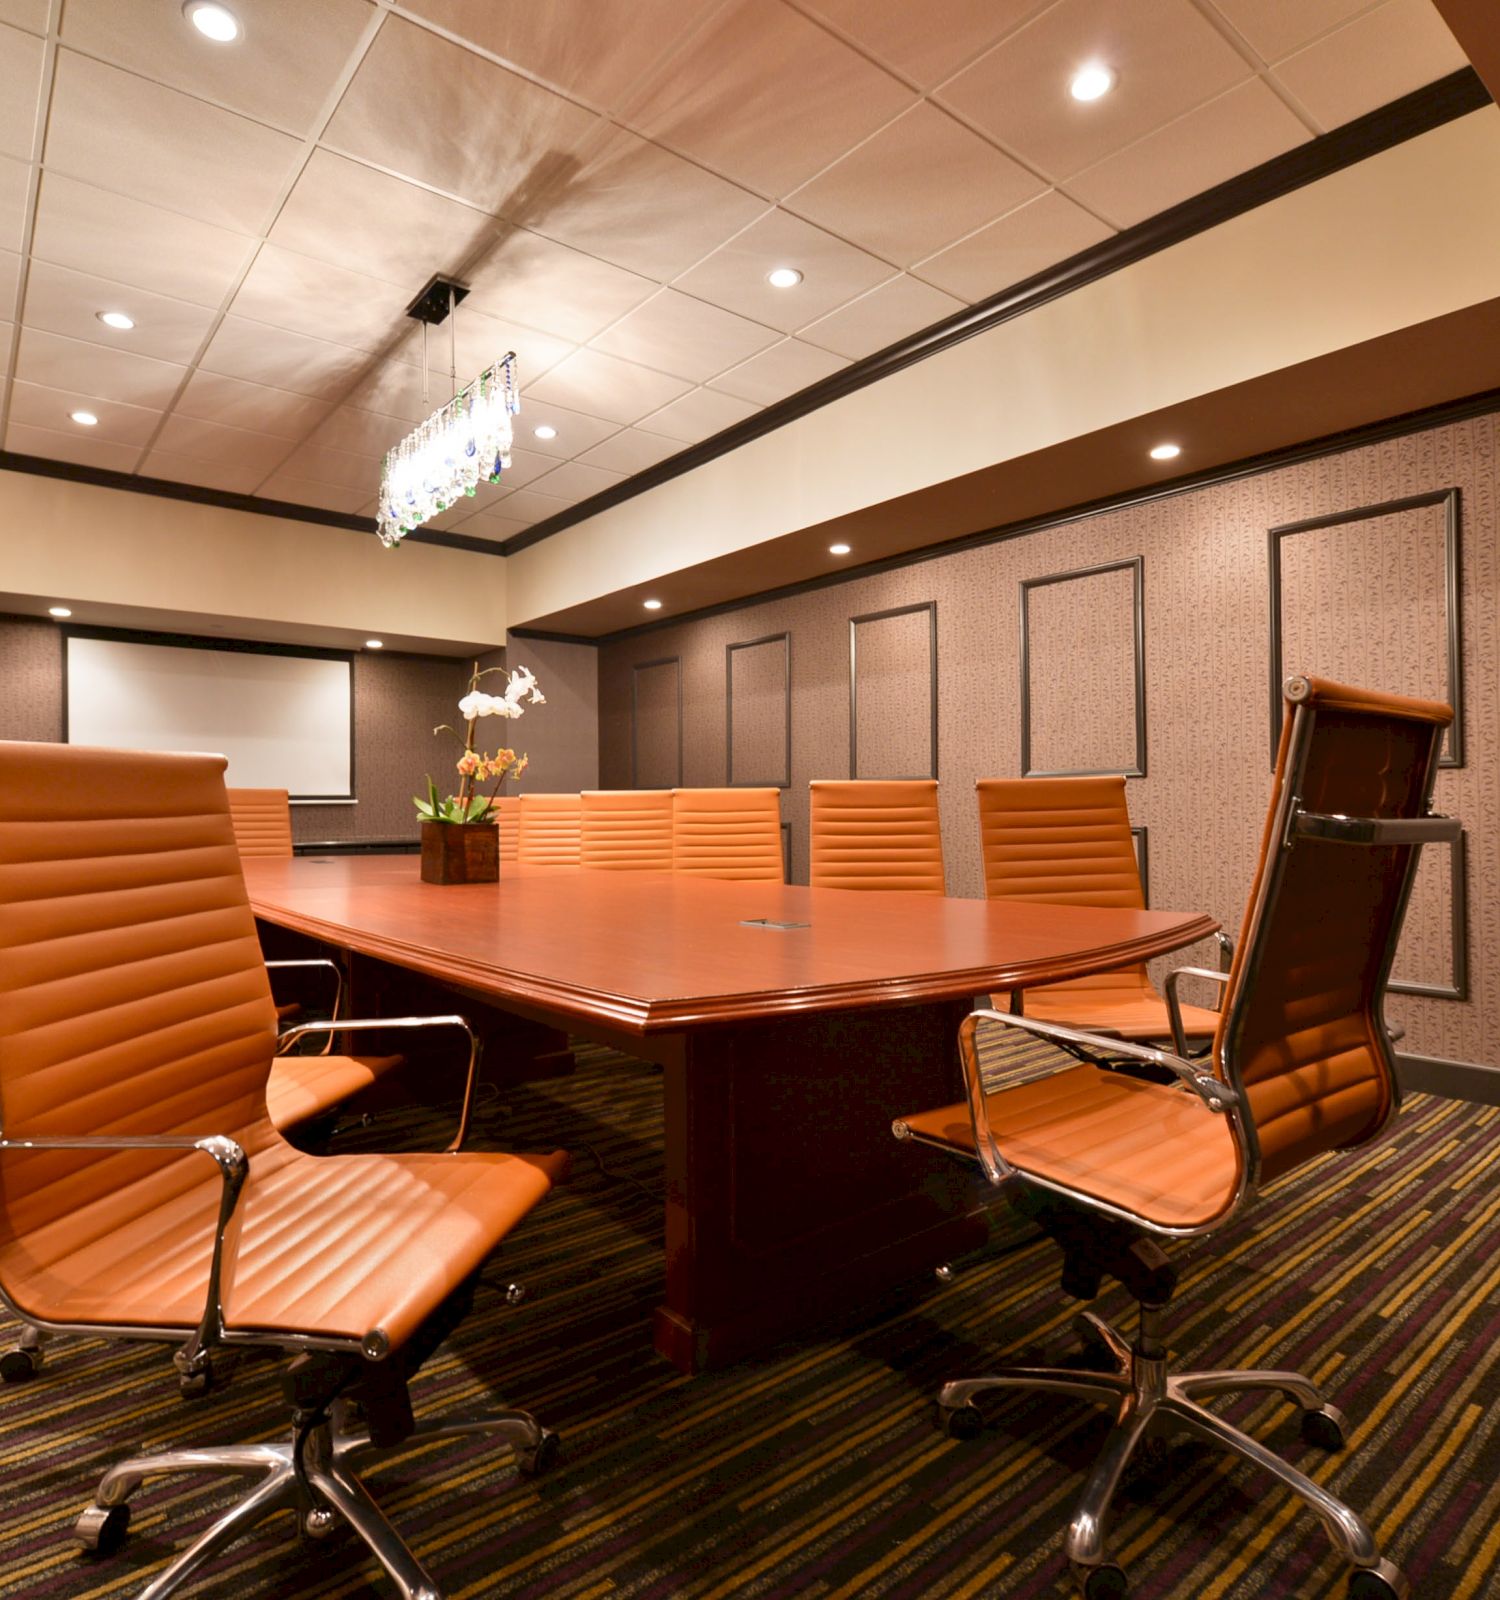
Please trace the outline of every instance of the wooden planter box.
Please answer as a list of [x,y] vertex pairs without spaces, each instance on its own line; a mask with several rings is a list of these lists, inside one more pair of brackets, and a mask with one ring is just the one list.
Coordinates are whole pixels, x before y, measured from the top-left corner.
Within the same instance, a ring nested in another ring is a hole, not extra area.
[[498,881],[499,830],[493,822],[455,823],[423,821],[420,828],[421,840],[420,874],[422,881],[435,884],[489,883]]

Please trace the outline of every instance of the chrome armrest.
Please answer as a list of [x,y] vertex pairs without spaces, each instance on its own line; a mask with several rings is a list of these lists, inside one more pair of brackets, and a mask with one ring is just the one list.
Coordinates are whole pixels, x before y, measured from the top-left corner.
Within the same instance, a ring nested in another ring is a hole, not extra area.
[[1172,970],[1167,976],[1165,984],[1165,994],[1175,1051],[1180,1056],[1187,1056],[1186,1036],[1181,1017],[1181,1004],[1178,994],[1179,978],[1186,976],[1201,978],[1224,985],[1228,982],[1229,972],[1222,970],[1193,967],[1183,967]]
[[[337,1020],[341,1012],[343,997],[343,975],[337,964],[328,958],[272,959],[264,963],[268,972],[293,968],[325,968],[333,973],[333,1002],[330,1015]],[[324,1049],[323,1054],[331,1047],[331,1039]]]
[[481,1050],[480,1042],[468,1020],[461,1015],[451,1014],[429,1017],[402,1017],[367,1019],[338,1019],[293,1025],[278,1037],[276,1054],[283,1055],[300,1038],[307,1035],[333,1035],[345,1032],[388,1030],[406,1030],[441,1027],[459,1029],[467,1037],[469,1049],[467,1073],[457,1132],[445,1151],[451,1153],[460,1150],[467,1134]]
[[1462,825],[1459,819],[1440,815],[1406,818],[1366,818],[1306,812],[1295,808],[1290,821],[1289,836],[1321,839],[1333,842],[1360,845],[1393,845],[1455,842],[1460,836]]
[[249,1158],[241,1144],[226,1135],[53,1135],[36,1137],[0,1138],[0,1150],[196,1150],[210,1157],[220,1169],[221,1195],[203,1316],[197,1329],[173,1359],[184,1376],[203,1367],[209,1349],[222,1340],[224,1325],[222,1302],[222,1267],[226,1240],[250,1166]]

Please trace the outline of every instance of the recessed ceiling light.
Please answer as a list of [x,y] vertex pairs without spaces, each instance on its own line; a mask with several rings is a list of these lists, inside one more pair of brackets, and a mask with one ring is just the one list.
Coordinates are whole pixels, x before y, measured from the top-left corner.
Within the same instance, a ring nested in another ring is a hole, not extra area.
[[1070,92],[1075,101],[1088,102],[1100,99],[1114,87],[1117,81],[1115,73],[1108,67],[1099,63],[1092,63],[1078,70],[1070,82]]
[[779,267],[767,273],[767,280],[774,288],[785,289],[795,287],[803,281],[803,274],[797,269],[790,267]]
[[643,601],[644,608],[652,611],[659,610],[663,604],[659,599],[651,598]]
[[848,543],[838,542],[829,546],[829,553],[836,556],[841,556],[848,555],[851,551],[851,547]]
[[365,647],[369,649],[378,650],[383,648],[383,640],[376,638],[370,638],[365,641]]
[[73,613],[70,608],[59,605],[55,605],[48,608],[50,616],[60,619],[65,619],[71,617]]
[[102,311],[96,313],[97,319],[110,328],[122,331],[129,331],[135,327],[134,319],[124,312],[118,311]]
[[544,440],[550,440],[557,437],[557,431],[554,427],[544,424],[535,428],[534,433],[536,438]]
[[1166,442],[1151,448],[1149,454],[1152,459],[1160,461],[1173,460],[1181,454],[1181,447],[1174,443]]
[[192,24],[204,36],[215,43],[228,43],[236,41],[242,34],[240,22],[226,6],[206,0],[186,0],[183,10]]
[[77,410],[70,413],[71,420],[79,425],[89,427],[95,426],[98,421],[97,415],[85,410]]

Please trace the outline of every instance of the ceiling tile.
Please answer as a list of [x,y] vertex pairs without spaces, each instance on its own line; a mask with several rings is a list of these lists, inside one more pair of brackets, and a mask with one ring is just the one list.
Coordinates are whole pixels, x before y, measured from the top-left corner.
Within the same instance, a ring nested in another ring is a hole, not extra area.
[[479,538],[495,542],[502,542],[531,527],[533,519],[508,518],[494,513],[481,513],[463,520],[454,530],[468,537]]
[[63,49],[58,53],[45,153],[47,167],[129,196],[244,233],[259,233],[303,149],[299,140],[132,74]]
[[23,380],[98,398],[162,409],[168,406],[188,370],[182,366],[25,327],[19,339],[16,373]]
[[19,381],[12,386],[10,418],[13,422],[66,434],[81,430],[69,419],[74,410],[86,410],[97,416],[98,424],[86,431],[91,438],[140,450],[149,442],[161,422],[162,412],[158,409],[100,400],[92,395],[56,389]]
[[844,358],[794,339],[787,339],[713,381],[716,389],[762,406],[774,403],[849,365]]
[[[536,400],[523,390],[521,412],[514,420],[515,438],[524,441],[526,449],[557,459],[570,459],[618,432],[618,424]],[[538,426],[547,426],[555,430],[556,438],[544,440],[534,437]]]
[[[761,217],[676,280],[676,288],[788,333],[893,276],[892,266],[784,210],[776,209]],[[767,282],[767,273],[780,266],[791,266],[803,273],[803,281],[791,289],[777,289]]]
[[276,474],[356,490],[366,499],[379,488],[380,468],[376,459],[326,447],[316,442],[308,442],[288,454],[284,453]]
[[798,338],[852,359],[860,359],[964,309],[965,302],[904,274],[877,288],[801,331]]
[[249,382],[199,368],[191,375],[173,413],[292,440],[301,440],[329,413],[330,403],[280,389]]
[[757,404],[709,389],[699,388],[655,412],[641,423],[642,431],[663,435],[681,444],[697,443],[755,414],[761,407]]
[[527,391],[542,402],[552,402],[620,423],[631,423],[686,391],[690,386],[682,380],[586,348],[575,353],[535,383],[527,384]]
[[766,209],[764,201],[691,163],[624,130],[614,128],[569,182],[543,195],[524,217],[513,218],[548,237],[580,248],[626,269],[663,282],[684,271]]
[[895,70],[925,89],[932,88],[1055,0],[925,0],[918,6],[910,0],[800,0],[803,9],[821,16]]
[[544,475],[556,466],[556,459],[517,445],[510,453],[510,465],[503,469],[500,480],[492,484],[481,484],[476,489],[477,504],[481,509],[498,499]]
[[1315,5],[1309,5],[1306,0],[1208,0],[1212,5],[1266,62],[1275,62],[1375,4],[1379,0],[1321,0]]
[[[542,521],[569,508],[569,501],[554,498],[529,489],[521,489],[502,500],[498,515],[510,517],[527,525]],[[469,525],[467,521],[459,526],[463,532]]]
[[408,419],[391,417],[346,405],[335,408],[316,429],[315,444],[378,459],[411,431],[412,425]]
[[234,314],[282,329],[372,352],[383,349],[406,327],[405,308],[421,284],[408,289],[272,245],[263,245],[229,307]]
[[42,37],[0,24],[0,153],[28,161],[32,158],[40,100],[45,47]]
[[258,479],[277,468],[291,452],[292,445],[285,439],[187,417],[174,413],[163,425],[155,441],[155,448],[184,458],[220,464],[240,464],[255,471]]
[[255,491],[258,497],[349,514],[358,514],[370,499],[368,486],[352,488],[305,478],[286,472],[279,472],[257,487]]
[[592,348],[699,383],[775,342],[779,337],[775,331],[671,289],[665,289],[592,341]]
[[[26,325],[118,350],[191,365],[215,318],[215,313],[201,306],[135,289],[43,261],[33,261],[28,275],[24,318]],[[137,326],[128,331],[113,330],[98,320],[97,312],[119,310],[133,317]]]
[[320,398],[342,398],[343,392],[370,363],[369,353],[228,315],[222,321],[200,363],[201,368],[251,382]]
[[572,96],[608,108],[635,88],[672,46],[718,0],[550,0],[543,6],[532,0],[406,0],[406,8]]
[[153,449],[139,466],[141,475],[174,483],[185,484],[239,494],[252,494],[265,474],[263,469],[231,460],[213,462]]
[[1068,180],[1067,192],[1124,229],[1310,139],[1306,127],[1263,81],[1256,77]]
[[33,240],[35,258],[204,306],[219,307],[248,260],[256,240],[147,203],[102,190],[51,170],[42,175]]
[[[434,409],[448,400],[455,386],[449,376],[455,377],[459,388],[511,351],[517,356],[517,381],[522,387],[548,371],[577,348],[570,343],[510,322],[470,310],[466,300],[457,312],[453,337],[448,322],[430,329],[428,336],[428,368]],[[407,321],[407,331],[391,354],[419,369],[422,364],[422,325]],[[456,345],[457,372],[452,375],[450,345]]]
[[924,101],[869,140],[785,202],[791,210],[902,266],[923,258],[1046,188],[1038,178],[937,108]]
[[391,171],[430,185],[483,210],[525,224],[533,195],[575,176],[577,149],[598,121],[594,115],[418,25],[389,16],[345,94],[323,138],[323,143]]
[[[1126,7],[1113,0],[1063,0],[945,85],[938,97],[1032,165],[1056,179],[1070,176],[1250,75],[1252,69],[1228,41],[1188,0],[1134,0]],[[1096,102],[1080,103],[1069,95],[1068,82],[1079,67],[1097,59],[1117,73],[1117,87]]]
[[23,242],[26,207],[32,166],[27,162],[0,157],[0,248],[19,250]]
[[63,43],[251,117],[300,132],[307,132],[335,87],[362,32],[377,13],[369,0],[320,0],[310,7],[305,0],[256,0],[246,13],[243,35],[229,48],[206,41],[185,19],[178,4],[122,5],[119,0],[66,0],[61,36]]
[[1429,0],[1388,0],[1387,4],[1360,17],[1277,65],[1274,76],[1295,96],[1325,130],[1335,128],[1469,63]]
[[467,274],[470,291],[466,306],[581,344],[654,293],[657,283],[524,229],[508,229],[501,234],[487,256]]
[[123,472],[132,472],[141,453],[139,446],[129,446],[84,437],[84,430],[67,433],[56,432],[11,421],[6,431],[5,448],[13,452]]
[[427,397],[423,396],[423,378],[420,368],[405,361],[392,359],[371,365],[340,399],[363,410],[401,418],[410,424],[424,421],[448,398],[439,392],[443,385],[429,383]]
[[580,456],[580,462],[629,475],[640,472],[677,453],[683,447],[680,441],[630,428],[622,430]]
[[634,100],[628,119],[642,133],[763,194],[774,197],[790,192],[913,103],[913,91],[813,22],[776,0],[734,0],[691,40],[651,90]]
[[494,234],[498,224],[487,214],[343,157],[321,149],[314,151],[267,237],[279,246],[401,286],[409,303],[435,273],[456,276]]
[[575,503],[601,492],[624,480],[625,474],[575,462],[570,462],[559,466],[536,481],[534,487],[536,493]]
[[14,339],[14,325],[5,321],[0,321],[0,375],[8,374],[10,370]]
[[46,32],[49,6],[49,0],[0,0],[0,21],[38,34]]
[[912,269],[917,275],[971,302],[989,297],[1111,236],[1114,230],[1059,192],[1051,190]]
[[0,317],[8,321],[16,309],[19,290],[21,257],[18,253],[0,249]]

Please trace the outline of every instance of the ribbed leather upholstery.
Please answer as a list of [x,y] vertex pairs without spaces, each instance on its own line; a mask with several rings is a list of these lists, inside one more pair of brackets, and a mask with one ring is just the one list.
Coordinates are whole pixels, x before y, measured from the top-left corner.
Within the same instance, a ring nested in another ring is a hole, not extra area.
[[292,857],[293,845],[288,791],[283,789],[251,788],[231,788],[227,791],[236,844],[241,857]]
[[[280,1139],[265,1111],[276,1024],[222,784],[223,758],[0,743],[0,1125],[7,1139],[72,1134],[220,1134],[235,1138],[250,1156],[236,1242],[226,1258],[224,1301],[228,1328],[362,1337],[378,1327],[397,1347],[546,1191],[564,1158],[483,1154],[306,1157]],[[63,1324],[189,1328],[201,1318],[221,1184],[214,1163],[194,1151],[97,1152],[0,1150],[0,1286],[26,1317]]]
[[581,794],[580,865],[589,869],[671,871],[673,863],[673,793],[669,790],[624,790],[620,791],[586,791]]
[[[987,898],[1106,907],[1141,908],[1144,902],[1130,828],[1124,777],[1106,776],[979,780],[976,787]],[[1170,1038],[1167,1005],[1151,984],[1144,963],[1130,967],[1026,991],[1023,1008],[1028,1015],[1080,1028],[1108,1031],[1130,1039]],[[1183,1025],[1188,1037],[1211,1039],[1219,1020],[1217,1012],[1183,1004]],[[994,996],[997,1009],[1009,1008],[1010,995]]]
[[520,797],[512,796],[495,796],[492,802],[491,818],[498,828],[498,852],[500,861],[516,861],[518,857],[520,816]]
[[330,1110],[374,1084],[387,1073],[406,1065],[404,1055],[358,1056],[331,1055],[281,1056],[273,1065],[266,1088],[267,1111],[272,1125],[285,1134]]
[[853,781],[815,780],[810,783],[810,886],[862,890],[895,890],[943,895],[945,887],[936,780]]
[[580,798],[577,794],[525,793],[519,797],[518,817],[517,860],[535,865],[579,866]]
[[784,882],[779,790],[773,787],[680,789],[673,791],[673,868],[678,873],[728,880]]

